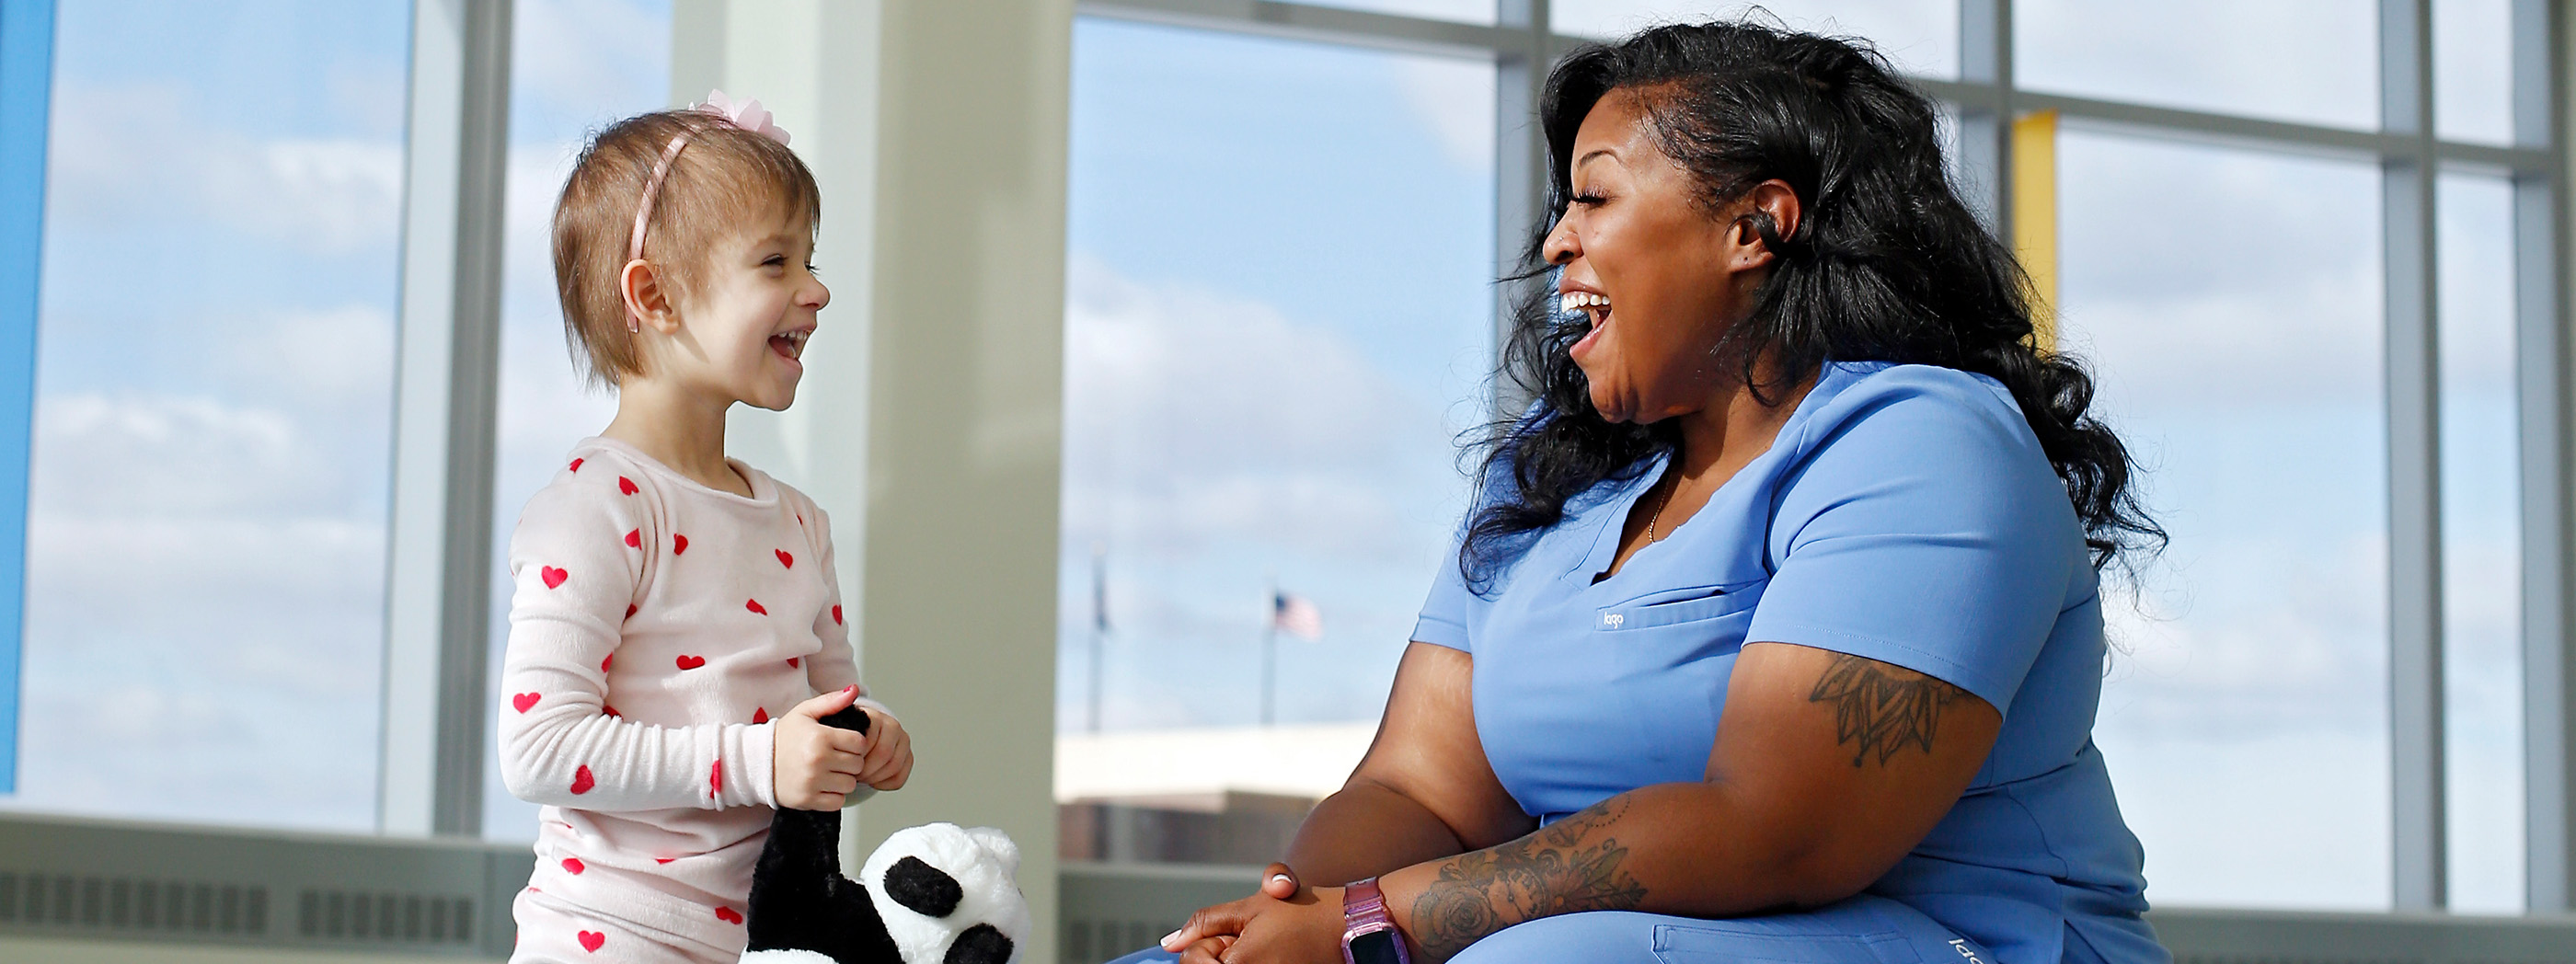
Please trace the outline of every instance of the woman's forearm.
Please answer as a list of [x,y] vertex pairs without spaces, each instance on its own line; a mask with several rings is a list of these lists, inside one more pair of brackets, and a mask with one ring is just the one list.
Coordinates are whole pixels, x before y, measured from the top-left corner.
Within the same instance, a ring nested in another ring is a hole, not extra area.
[[1466,849],[1454,832],[1427,808],[1384,784],[1356,780],[1318,804],[1302,823],[1284,859],[1305,885],[1333,886],[1460,853]]
[[1710,827],[1730,825],[1723,788],[1709,784],[1661,784],[1621,794],[1528,835],[1496,846],[1380,873],[1390,915],[1429,961],[1444,961],[1478,939],[1506,927],[1539,917],[1593,910],[1634,910],[1714,918],[1820,900],[1816,880],[1779,849],[1760,845],[1761,834],[1708,832]]

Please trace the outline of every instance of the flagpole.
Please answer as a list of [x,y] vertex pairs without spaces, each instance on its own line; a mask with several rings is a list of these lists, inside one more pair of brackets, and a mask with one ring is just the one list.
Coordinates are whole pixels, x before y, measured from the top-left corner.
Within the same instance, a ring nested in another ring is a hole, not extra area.
[[1268,610],[1264,621],[1261,726],[1271,727],[1275,721],[1275,656],[1280,600],[1276,577],[1272,576],[1268,581]]
[[1101,727],[1104,645],[1108,624],[1106,606],[1105,563],[1105,549],[1101,543],[1093,542],[1094,619],[1092,625],[1089,670],[1089,731],[1098,733]]

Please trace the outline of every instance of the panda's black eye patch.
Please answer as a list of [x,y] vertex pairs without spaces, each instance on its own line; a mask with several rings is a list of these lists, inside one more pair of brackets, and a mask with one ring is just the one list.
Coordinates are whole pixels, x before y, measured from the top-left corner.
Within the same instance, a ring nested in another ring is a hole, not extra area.
[[886,894],[902,906],[927,917],[942,918],[953,912],[963,897],[961,886],[947,873],[915,857],[906,856],[887,870],[884,882]]
[[959,935],[944,956],[943,964],[1004,964],[1009,960],[1013,947],[1011,939],[989,924],[978,924]]

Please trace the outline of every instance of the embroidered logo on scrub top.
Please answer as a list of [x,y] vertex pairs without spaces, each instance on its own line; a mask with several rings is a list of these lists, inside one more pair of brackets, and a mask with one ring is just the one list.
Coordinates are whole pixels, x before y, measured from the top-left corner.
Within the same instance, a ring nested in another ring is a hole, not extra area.
[[1622,613],[1602,613],[1601,618],[1602,624],[1605,628],[1618,629],[1624,622],[1626,616]]

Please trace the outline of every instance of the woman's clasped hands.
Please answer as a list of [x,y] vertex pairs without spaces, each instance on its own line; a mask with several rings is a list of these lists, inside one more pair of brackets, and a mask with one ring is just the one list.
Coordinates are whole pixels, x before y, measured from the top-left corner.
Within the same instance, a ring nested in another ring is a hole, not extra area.
[[1265,869],[1260,891],[1252,896],[1199,910],[1178,930],[1163,938],[1162,949],[1179,954],[1180,964],[1331,964],[1342,960],[1343,887],[1304,888],[1288,866],[1275,862]]

